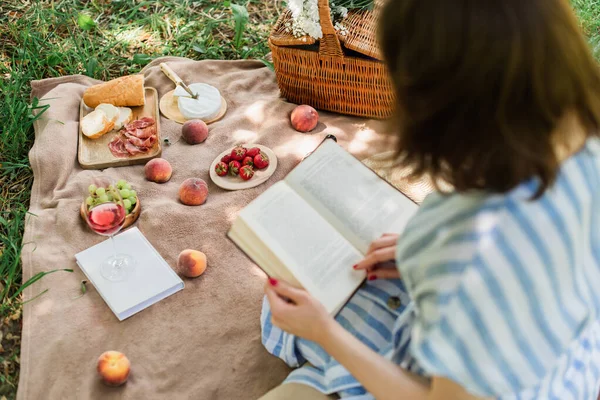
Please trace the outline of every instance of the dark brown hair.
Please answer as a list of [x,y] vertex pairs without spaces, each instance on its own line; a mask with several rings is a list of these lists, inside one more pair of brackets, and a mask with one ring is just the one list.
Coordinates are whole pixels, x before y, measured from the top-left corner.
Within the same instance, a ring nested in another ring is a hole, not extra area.
[[555,129],[567,112],[574,111],[588,136],[597,135],[600,127],[600,73],[567,0],[389,0],[380,16],[380,43],[397,93],[399,133],[397,147],[400,165],[412,167],[414,177],[426,174],[451,184],[458,191],[481,189],[493,192],[506,192],[529,178],[538,177],[541,183],[538,196],[555,181],[560,162],[553,146]]

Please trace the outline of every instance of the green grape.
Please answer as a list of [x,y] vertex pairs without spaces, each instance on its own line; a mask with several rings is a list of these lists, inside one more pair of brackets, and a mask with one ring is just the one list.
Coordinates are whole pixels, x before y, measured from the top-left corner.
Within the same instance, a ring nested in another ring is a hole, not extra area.
[[130,197],[130,193],[128,189],[121,189],[120,192],[121,197],[124,199]]
[[137,202],[137,198],[133,196],[132,196],[127,200],[129,200],[131,204],[136,204]]
[[126,209],[129,210],[131,209],[132,205],[132,204],[129,199],[125,199],[124,201],[123,199],[123,204]]
[[131,190],[131,185],[128,183],[124,185],[124,189]]
[[113,201],[114,199],[114,197],[112,193],[110,192],[106,194],[107,197],[109,201]]
[[137,192],[134,190],[130,190],[130,197],[137,197]]
[[96,194],[100,197],[104,195],[105,195],[106,191],[105,188],[104,188],[101,187],[96,189]]
[[94,199],[92,197],[88,197],[86,200],[86,204],[89,206],[92,206],[94,203]]
[[119,189],[123,189],[127,183],[125,180],[121,179],[117,182],[117,188]]
[[103,194],[98,197],[98,199],[100,204],[103,203],[105,203],[109,201],[108,196],[105,194]]
[[92,184],[93,185],[90,185],[88,189],[90,194],[93,195],[94,195],[97,188],[96,185]]
[[126,215],[129,215],[131,212],[131,210],[127,209],[126,210]]
[[112,185],[113,184],[109,185],[107,189],[109,190],[107,191],[112,191],[116,188]]

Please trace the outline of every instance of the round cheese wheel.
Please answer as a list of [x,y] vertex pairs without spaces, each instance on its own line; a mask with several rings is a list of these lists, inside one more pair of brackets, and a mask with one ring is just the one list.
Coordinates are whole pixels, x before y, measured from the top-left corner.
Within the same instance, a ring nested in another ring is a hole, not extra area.
[[193,92],[198,94],[198,99],[193,99],[183,88],[178,86],[175,90],[174,96],[178,98],[178,104],[181,114],[187,119],[210,119],[216,116],[219,112],[221,108],[221,96],[218,89],[210,85],[202,83],[195,83],[188,86]]

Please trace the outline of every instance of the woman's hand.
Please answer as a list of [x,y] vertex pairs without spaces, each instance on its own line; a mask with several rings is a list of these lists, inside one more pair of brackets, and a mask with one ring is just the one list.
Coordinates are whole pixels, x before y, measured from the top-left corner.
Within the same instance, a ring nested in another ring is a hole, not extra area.
[[289,333],[297,336],[320,344],[325,338],[330,328],[336,322],[333,318],[326,310],[323,305],[304,290],[295,288],[284,282],[270,278],[265,285],[265,292],[270,305],[272,317],[272,324]]
[[397,269],[395,260],[396,246],[399,236],[398,234],[384,234],[382,237],[374,241],[370,246],[364,259],[354,266],[354,269],[367,271],[367,280],[382,279],[396,279],[400,277],[399,271]]

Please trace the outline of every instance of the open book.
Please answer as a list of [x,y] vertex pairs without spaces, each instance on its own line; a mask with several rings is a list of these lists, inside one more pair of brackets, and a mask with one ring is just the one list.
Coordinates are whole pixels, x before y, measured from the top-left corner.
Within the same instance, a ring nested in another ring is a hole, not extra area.
[[418,206],[339,146],[334,140],[326,139],[283,180],[273,185],[241,211],[228,233],[229,238],[271,277],[283,280],[295,286],[304,288],[322,303],[331,314],[337,313],[365,279],[365,271],[354,271],[352,266],[364,257],[371,242],[385,233],[400,233],[410,218],[417,210]]

